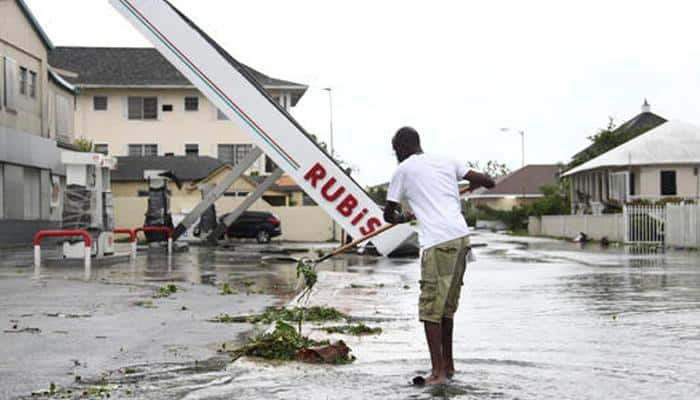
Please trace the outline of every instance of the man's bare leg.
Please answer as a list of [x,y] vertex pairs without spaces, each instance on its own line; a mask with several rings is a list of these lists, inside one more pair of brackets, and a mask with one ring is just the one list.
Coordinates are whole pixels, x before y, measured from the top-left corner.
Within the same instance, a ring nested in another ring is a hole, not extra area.
[[442,329],[442,352],[446,374],[447,377],[450,378],[454,375],[455,371],[453,356],[452,346],[453,342],[453,319],[449,318],[443,318],[441,323]]
[[448,378],[446,373],[445,362],[443,355],[443,331],[442,324],[432,322],[424,321],[425,332],[431,358],[432,368],[432,375],[426,380],[426,384],[432,385],[437,384],[442,384],[446,383]]

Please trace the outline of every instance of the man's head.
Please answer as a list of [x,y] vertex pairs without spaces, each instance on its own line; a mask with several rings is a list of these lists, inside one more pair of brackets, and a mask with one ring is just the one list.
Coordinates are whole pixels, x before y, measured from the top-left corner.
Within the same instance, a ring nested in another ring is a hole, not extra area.
[[422,153],[419,135],[417,131],[411,127],[402,127],[397,131],[392,139],[392,146],[399,162],[402,162],[413,154]]

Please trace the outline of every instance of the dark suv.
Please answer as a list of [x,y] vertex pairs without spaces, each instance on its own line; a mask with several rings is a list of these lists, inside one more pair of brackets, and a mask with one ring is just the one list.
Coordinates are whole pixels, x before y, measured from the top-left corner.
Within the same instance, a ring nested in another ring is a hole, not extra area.
[[[245,238],[256,238],[258,243],[268,243],[271,238],[282,235],[280,220],[277,216],[270,212],[264,211],[245,211],[240,215],[228,229],[226,233],[228,237]],[[223,214],[220,219],[225,219],[227,214]]]

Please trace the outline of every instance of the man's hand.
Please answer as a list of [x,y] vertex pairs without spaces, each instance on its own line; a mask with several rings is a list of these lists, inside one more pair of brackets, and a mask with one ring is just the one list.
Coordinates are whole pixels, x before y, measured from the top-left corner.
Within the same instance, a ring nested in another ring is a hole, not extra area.
[[471,190],[473,190],[483,186],[488,189],[495,187],[495,181],[489,176],[483,173],[478,172],[471,170],[462,178],[469,181],[470,183]]
[[387,201],[383,214],[385,221],[394,224],[406,223],[412,221],[416,216],[409,212],[405,213],[401,212],[401,207],[398,203]]

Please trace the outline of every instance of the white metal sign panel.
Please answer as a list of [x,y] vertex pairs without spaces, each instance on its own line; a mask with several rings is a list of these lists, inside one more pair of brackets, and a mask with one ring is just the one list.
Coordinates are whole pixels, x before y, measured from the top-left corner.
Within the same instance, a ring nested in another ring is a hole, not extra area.
[[[184,75],[212,102],[234,122],[250,135],[254,142],[339,224],[355,238],[359,238],[375,231],[384,225],[381,210],[355,181],[350,178],[304,131],[302,127],[273,101],[236,60],[226,53],[210,38],[165,0],[109,0],[112,5],[128,20]],[[402,224],[372,239],[378,251],[386,256],[415,234],[410,226]]]

